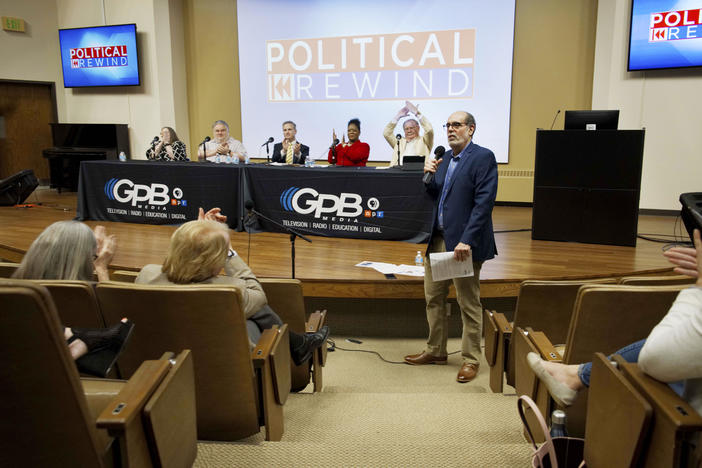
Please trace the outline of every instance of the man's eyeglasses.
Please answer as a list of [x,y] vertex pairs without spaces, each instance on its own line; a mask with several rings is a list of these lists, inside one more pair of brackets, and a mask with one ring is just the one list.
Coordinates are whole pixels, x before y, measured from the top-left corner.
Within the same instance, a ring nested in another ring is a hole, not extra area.
[[466,123],[456,122],[449,122],[443,125],[444,130],[445,129],[448,130],[451,128],[457,130],[463,126],[464,126],[468,125]]

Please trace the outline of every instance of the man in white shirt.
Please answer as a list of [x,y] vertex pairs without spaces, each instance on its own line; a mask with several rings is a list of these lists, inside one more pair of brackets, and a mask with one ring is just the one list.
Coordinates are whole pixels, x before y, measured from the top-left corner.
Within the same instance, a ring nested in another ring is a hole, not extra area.
[[[400,109],[394,119],[387,124],[383,132],[384,137],[393,150],[390,166],[402,165],[402,159],[406,155],[429,156],[433,145],[433,128],[428,120],[418,109],[415,105],[406,100],[405,106]],[[398,140],[394,134],[394,130],[399,120],[411,114],[415,115],[405,120],[403,124],[404,136]],[[420,139],[419,132],[420,123],[424,133]]]
[[224,120],[216,120],[212,127],[213,129],[214,139],[205,143],[203,153],[203,144],[198,147],[198,161],[207,161],[219,163],[230,163],[237,164],[240,162],[245,163],[247,152],[243,144],[229,135],[229,126]]

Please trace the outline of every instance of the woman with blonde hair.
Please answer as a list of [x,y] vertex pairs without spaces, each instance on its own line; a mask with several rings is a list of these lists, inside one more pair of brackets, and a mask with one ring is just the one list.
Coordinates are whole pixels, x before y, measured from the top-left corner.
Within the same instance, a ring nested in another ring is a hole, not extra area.
[[[116,239],[114,235],[107,236],[103,226],[97,226],[94,232],[85,224],[75,221],[60,221],[49,226],[34,240],[12,277],[18,279],[49,280],[53,279],[91,281],[95,272],[99,281],[109,280],[108,266],[116,250]],[[64,334],[71,354],[81,372],[104,377],[108,374],[130,335],[134,325],[125,318],[120,323],[108,328],[72,328],[64,327]]]
[[[267,299],[260,283],[249,267],[230,246],[230,238],[225,216],[221,214],[219,208],[214,208],[206,213],[200,208],[198,220],[188,222],[180,226],[172,235],[166,259],[163,265],[148,264],[139,273],[135,283],[164,285],[173,284],[225,284],[237,286],[242,292],[242,305],[250,341],[256,343],[260,337],[262,331],[275,325],[282,325],[282,320],[267,304]],[[309,360],[314,350],[325,344],[329,331],[328,326],[324,326],[319,332],[302,334],[289,332],[291,356],[297,365]],[[224,276],[219,274],[224,268]]]

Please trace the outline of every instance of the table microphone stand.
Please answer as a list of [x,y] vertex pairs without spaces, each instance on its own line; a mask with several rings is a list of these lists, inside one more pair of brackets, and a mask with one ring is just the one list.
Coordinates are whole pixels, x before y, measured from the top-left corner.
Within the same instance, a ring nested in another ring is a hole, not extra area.
[[257,211],[252,207],[247,206],[251,213],[281,228],[290,234],[291,252],[291,260],[292,278],[295,279],[295,240],[297,236],[304,240],[311,243],[311,240],[300,233],[268,217]]

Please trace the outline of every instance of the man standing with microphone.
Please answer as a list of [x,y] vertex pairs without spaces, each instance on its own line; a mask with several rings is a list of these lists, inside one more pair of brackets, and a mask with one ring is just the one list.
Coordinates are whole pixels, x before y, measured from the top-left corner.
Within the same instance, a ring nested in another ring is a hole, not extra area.
[[[472,142],[476,126],[474,117],[469,112],[460,111],[452,113],[445,126],[451,152],[446,152],[440,160],[426,160],[424,171],[433,175],[424,178],[426,190],[437,201],[433,216],[433,224],[426,253],[424,285],[429,333],[426,349],[418,354],[405,356],[405,362],[412,365],[447,364],[448,315],[449,311],[447,300],[450,282],[454,284],[463,324],[462,341],[462,365],[455,379],[460,383],[470,382],[478,373],[482,322],[479,275],[482,263],[494,257],[497,253],[491,218],[492,211],[496,197],[498,178],[496,161],[493,152]],[[455,260],[460,262],[469,261],[473,263],[474,276],[433,281],[429,253],[452,251]]]

